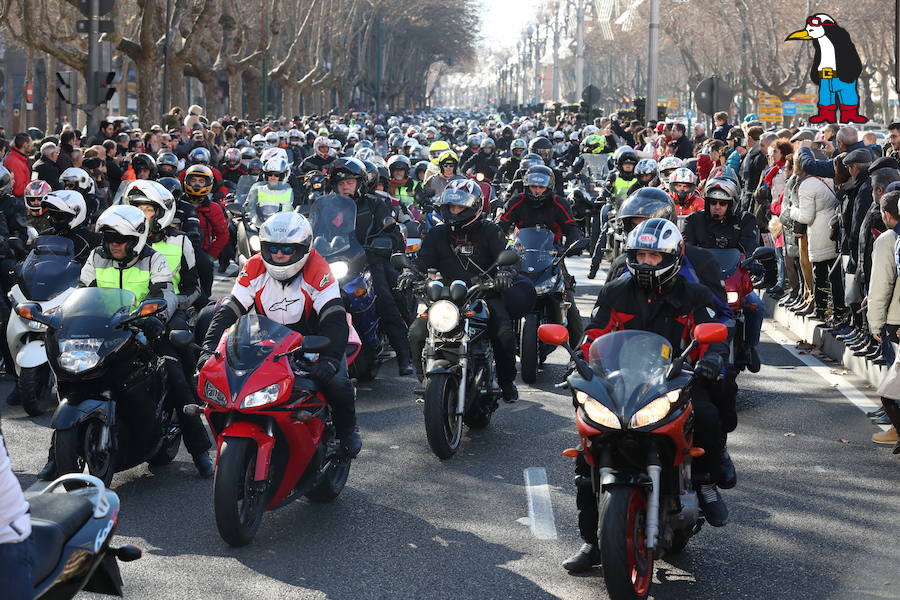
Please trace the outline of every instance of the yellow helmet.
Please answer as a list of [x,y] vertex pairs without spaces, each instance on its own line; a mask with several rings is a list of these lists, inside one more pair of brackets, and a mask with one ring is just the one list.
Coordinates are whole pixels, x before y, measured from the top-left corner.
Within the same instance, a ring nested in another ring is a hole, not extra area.
[[435,163],[439,168],[443,168],[445,166],[451,166],[455,167],[455,168],[459,166],[459,159],[457,154],[451,150],[445,150],[439,156]]
[[429,147],[429,153],[430,159],[433,164],[438,164],[438,160],[441,155],[445,152],[451,150],[451,148],[448,142],[441,140],[439,140],[432,143]]

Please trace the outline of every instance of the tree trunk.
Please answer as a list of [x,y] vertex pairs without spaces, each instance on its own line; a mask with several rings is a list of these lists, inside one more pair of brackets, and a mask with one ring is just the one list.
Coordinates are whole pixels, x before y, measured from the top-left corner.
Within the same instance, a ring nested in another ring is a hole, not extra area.
[[211,75],[200,80],[204,93],[204,113],[211,124],[213,120],[220,118],[223,113],[221,109],[220,94],[220,90],[217,77]]
[[883,70],[879,72],[880,81],[881,99],[882,117],[881,121],[886,124],[891,122],[890,114],[889,95],[890,91],[889,88],[891,75],[889,71]]
[[183,109],[183,114],[187,114],[188,107],[186,102],[184,69],[185,63],[177,57],[175,51],[170,51],[168,68],[169,80],[168,84],[169,106],[165,108],[167,112],[171,107],[178,106]]
[[[26,62],[25,79],[26,85],[30,82],[33,86],[34,78],[34,51],[33,47],[29,46],[26,55]],[[22,97],[22,111],[25,117],[23,130],[36,125],[36,120],[33,110],[28,110],[27,107],[24,88],[23,86]]]
[[121,79],[118,88],[118,115],[128,115],[129,77],[130,62],[128,58],[124,53],[121,56],[121,69],[120,67]]
[[56,61],[50,54],[45,54],[45,61],[46,65],[45,74],[44,98],[45,114],[45,130],[48,135],[52,132],[56,132],[56,123],[57,121],[56,106],[55,81]]
[[243,84],[247,92],[247,107],[246,114],[251,121],[260,118],[261,110],[261,74],[256,68],[247,69],[243,74]]
[[228,72],[228,86],[229,90],[228,99],[228,109],[229,113],[240,118],[245,114],[242,104],[243,76],[241,72],[233,72]]
[[135,63],[137,74],[137,94],[138,116],[141,129],[147,132],[153,124],[159,124],[161,120],[159,113],[161,88],[157,81],[158,71],[156,62],[150,57],[146,57]]
[[862,92],[861,96],[863,101],[863,106],[860,107],[860,113],[868,116],[872,118],[875,112],[874,103],[871,97],[871,91],[872,75],[865,70],[860,74],[859,79],[862,84]]

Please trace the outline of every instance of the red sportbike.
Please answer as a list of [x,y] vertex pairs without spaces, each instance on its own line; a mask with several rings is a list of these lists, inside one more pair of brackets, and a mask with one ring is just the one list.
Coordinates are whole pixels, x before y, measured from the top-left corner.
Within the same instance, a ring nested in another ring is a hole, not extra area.
[[[690,392],[693,375],[685,361],[700,344],[720,343],[727,338],[727,326],[711,322],[694,327],[693,340],[681,355],[673,358],[673,349],[666,339],[654,333],[636,330],[616,331],[597,338],[590,346],[588,362],[569,347],[567,328],[556,324],[540,325],[539,336],[543,343],[563,346],[573,357],[575,369],[561,386],[572,392],[581,453],[588,467],[600,517],[598,534],[605,584],[612,600],[642,600],[648,596],[652,579],[654,558],[661,552],[678,553],[702,527],[699,500],[691,480],[691,458],[704,455],[703,449],[693,447],[693,409]],[[579,449],[565,450],[565,456],[578,457]]]
[[[340,494],[348,478],[350,462],[336,437],[329,406],[314,380],[302,377],[330,341],[327,337],[302,335],[263,316],[248,313],[220,341],[215,353],[199,372],[198,393],[206,401],[203,412],[216,439],[218,451],[214,488],[214,508],[217,527],[223,539],[232,546],[242,546],[252,541],[261,522],[263,510],[274,510],[303,495],[313,502],[330,502]],[[351,362],[359,348],[359,338],[352,332],[348,352]]]

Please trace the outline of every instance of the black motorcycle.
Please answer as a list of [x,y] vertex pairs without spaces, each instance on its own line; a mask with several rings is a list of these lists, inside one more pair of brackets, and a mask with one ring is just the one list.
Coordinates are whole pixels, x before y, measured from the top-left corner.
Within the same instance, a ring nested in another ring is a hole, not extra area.
[[18,304],[15,310],[20,317],[47,325],[47,351],[49,363],[57,379],[60,402],[51,422],[57,467],[60,473],[81,473],[86,466],[89,473],[109,485],[114,474],[145,462],[155,466],[171,463],[177,454],[182,437],[175,408],[167,398],[167,383],[164,359],[155,352],[141,328],[142,320],[167,309],[165,300],[146,300],[132,310],[137,300],[132,292],[116,288],[94,288],[75,289],[57,311],[44,314],[36,303]]
[[[426,434],[431,450],[442,460],[452,457],[460,446],[464,424],[473,429],[484,428],[489,424],[493,413],[497,408],[500,391],[495,379],[495,366],[492,346],[487,332],[489,317],[488,305],[483,298],[484,293],[495,288],[495,282],[489,275],[481,276],[482,281],[470,287],[460,280],[453,281],[449,286],[437,280],[430,281],[425,287],[425,299],[427,304],[428,336],[423,355],[425,367],[424,398],[424,414]],[[486,273],[491,273],[495,268],[516,264],[519,259],[517,252],[508,250],[502,252]],[[395,254],[391,260],[395,268],[415,270],[406,255]]]
[[568,325],[567,316],[569,306],[566,300],[566,282],[559,264],[568,255],[579,252],[587,246],[588,240],[583,238],[575,242],[564,252],[558,251],[554,244],[554,235],[549,229],[539,227],[517,229],[513,247],[522,258],[520,273],[529,279],[535,287],[537,299],[531,312],[522,319],[514,323],[519,337],[519,351],[522,381],[530,384],[536,381],[538,370],[555,347],[540,342],[538,335],[539,325],[547,323]]
[[[117,561],[128,562],[141,558],[142,550],[130,544],[115,548],[110,544],[118,521],[120,506],[118,495],[104,486],[96,477],[80,474],[68,474],[52,482],[41,492],[28,498],[31,516],[32,536],[35,546],[35,560],[32,572],[34,587],[33,597],[59,600],[72,598],[82,590],[107,595],[122,596],[123,584]],[[66,494],[52,493],[60,485],[79,488]]]

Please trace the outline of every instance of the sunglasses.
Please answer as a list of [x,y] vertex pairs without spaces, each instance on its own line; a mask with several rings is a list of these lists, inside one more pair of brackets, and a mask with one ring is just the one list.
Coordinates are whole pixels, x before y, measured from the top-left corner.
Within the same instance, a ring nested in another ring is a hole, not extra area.
[[284,245],[270,244],[266,246],[267,251],[271,254],[275,254],[280,252],[284,255],[289,256],[293,255],[297,249],[294,245]]
[[709,199],[708,201],[711,207],[712,206],[725,206],[727,207],[730,203],[731,202],[727,200],[717,199]]
[[103,239],[105,243],[123,244],[131,241],[131,238],[118,233],[119,232],[113,232],[105,231],[103,234]]

